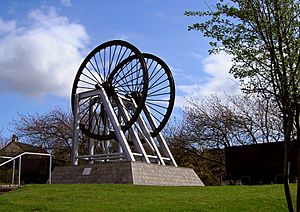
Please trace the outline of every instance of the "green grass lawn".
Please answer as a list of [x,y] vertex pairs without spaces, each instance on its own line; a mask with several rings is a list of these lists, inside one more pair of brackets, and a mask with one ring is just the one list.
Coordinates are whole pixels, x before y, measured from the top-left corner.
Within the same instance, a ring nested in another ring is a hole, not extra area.
[[[0,211],[277,211],[287,211],[283,189],[283,185],[245,186],[226,186],[204,187],[168,187],[146,186],[120,185],[90,184],[62,185],[27,185],[0,196]],[[294,197],[296,185],[291,185],[291,189]]]

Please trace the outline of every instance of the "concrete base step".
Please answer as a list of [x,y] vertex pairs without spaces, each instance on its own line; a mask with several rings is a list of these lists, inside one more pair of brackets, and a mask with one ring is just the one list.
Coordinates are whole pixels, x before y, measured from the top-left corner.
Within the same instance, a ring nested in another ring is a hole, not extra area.
[[55,167],[52,173],[52,183],[64,184],[83,183],[102,183],[123,184],[146,185],[176,186],[205,186],[193,170],[194,169],[170,166],[164,166],[156,164],[149,164],[142,162],[119,161],[121,162],[111,162],[91,165],[71,166]]

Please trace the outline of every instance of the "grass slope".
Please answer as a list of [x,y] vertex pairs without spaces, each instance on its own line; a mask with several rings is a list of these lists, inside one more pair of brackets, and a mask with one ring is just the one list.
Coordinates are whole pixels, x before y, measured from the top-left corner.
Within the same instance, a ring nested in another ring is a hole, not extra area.
[[[121,185],[88,184],[66,185],[59,185],[27,185],[13,191],[0,196],[0,211],[286,211],[285,199],[282,185],[248,186],[189,187],[167,187],[145,186]],[[294,196],[295,192],[295,184],[291,188]]]

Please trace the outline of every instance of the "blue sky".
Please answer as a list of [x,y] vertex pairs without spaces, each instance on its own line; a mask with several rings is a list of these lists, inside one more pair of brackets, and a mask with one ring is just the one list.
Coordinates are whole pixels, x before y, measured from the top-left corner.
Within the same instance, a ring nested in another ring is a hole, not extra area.
[[66,110],[70,109],[70,92],[74,77],[80,64],[86,55],[96,46],[106,41],[114,39],[123,39],[133,44],[142,52],[152,53],[162,58],[170,67],[174,75],[176,86],[176,107],[173,116],[179,115],[179,110],[185,103],[185,99],[194,98],[201,98],[212,93],[223,94],[234,94],[239,92],[238,85],[228,73],[231,64],[229,56],[224,54],[216,55],[208,55],[208,39],[204,38],[199,32],[188,32],[187,27],[199,19],[183,16],[184,10],[206,10],[210,1],[158,0],[112,0],[108,1],[92,0],[87,1],[63,0],[51,0],[12,1],[0,1],[0,130],[4,136],[9,137],[13,132],[9,131],[9,122],[17,117],[17,113],[30,114],[37,112],[44,113],[58,106]]

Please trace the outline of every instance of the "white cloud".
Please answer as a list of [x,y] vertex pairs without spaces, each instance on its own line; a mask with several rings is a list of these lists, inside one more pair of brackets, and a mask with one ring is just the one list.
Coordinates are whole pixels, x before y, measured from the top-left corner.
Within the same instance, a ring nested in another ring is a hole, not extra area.
[[[59,16],[53,8],[48,8],[43,10],[37,9],[31,11],[28,15],[29,20],[33,22],[29,28],[16,27],[15,21],[3,21],[2,26],[9,25],[11,34],[7,31],[2,37],[0,33],[0,91],[1,93],[16,92],[26,95],[35,96],[41,96],[49,94],[63,96],[69,95],[73,81],[75,75],[82,59],[81,50],[84,49],[88,39],[84,26],[70,21],[65,17]],[[1,33],[1,21],[0,23],[0,31]]]
[[180,19],[181,17],[177,15],[169,16],[171,15],[159,12],[155,12],[157,13],[153,13],[153,16],[161,19],[167,21],[175,21]]
[[16,27],[16,25],[15,21],[3,21],[1,17],[0,18],[0,35],[6,33],[15,31]]
[[71,0],[60,0],[61,4],[68,7],[72,6],[72,4]]
[[207,57],[202,60],[203,72],[209,75],[205,82],[194,83],[179,85],[177,87],[178,93],[181,93],[177,95],[176,106],[181,107],[187,104],[186,100],[191,98],[196,99],[200,99],[212,94],[216,94],[221,97],[227,94],[240,94],[240,88],[237,80],[234,79],[232,75],[229,74],[229,70],[232,65],[231,58],[230,56],[224,53],[221,53],[217,55],[211,55]]

